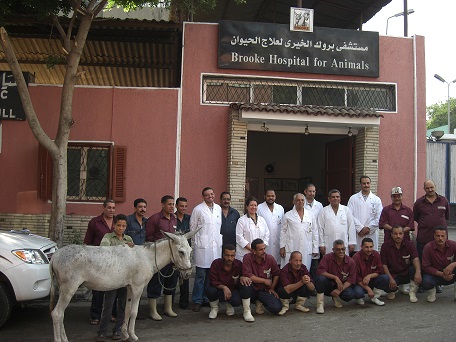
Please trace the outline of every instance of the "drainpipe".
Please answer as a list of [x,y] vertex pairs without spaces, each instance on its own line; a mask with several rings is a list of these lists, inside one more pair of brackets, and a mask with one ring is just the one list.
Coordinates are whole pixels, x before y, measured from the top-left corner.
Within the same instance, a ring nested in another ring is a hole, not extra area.
[[417,104],[418,100],[417,89],[417,65],[416,38],[416,34],[413,37],[413,63],[414,73],[413,77],[414,87],[413,86],[414,92],[414,110],[413,108],[414,114],[414,203],[417,199],[418,181],[418,125],[418,111]]

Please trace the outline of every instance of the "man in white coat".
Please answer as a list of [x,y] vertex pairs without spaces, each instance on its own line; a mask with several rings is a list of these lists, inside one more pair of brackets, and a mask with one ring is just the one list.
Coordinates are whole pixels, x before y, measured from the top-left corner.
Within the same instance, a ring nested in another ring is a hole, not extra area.
[[190,232],[201,228],[192,239],[192,243],[194,262],[196,267],[196,271],[192,297],[193,306],[192,310],[196,312],[200,311],[201,306],[203,303],[210,303],[206,296],[205,298],[204,291],[209,282],[208,275],[212,262],[216,259],[220,257],[220,252],[222,244],[222,236],[220,232],[222,220],[222,212],[221,207],[214,202],[214,192],[212,188],[207,187],[202,190],[203,202],[194,208],[190,220]]
[[347,205],[351,211],[355,220],[355,227],[357,234],[357,243],[354,251],[359,251],[362,244],[362,240],[367,237],[372,239],[374,243],[374,250],[378,251],[379,223],[380,216],[383,208],[381,199],[370,191],[370,187],[371,181],[369,177],[364,175],[360,177],[361,191],[351,196]]
[[354,252],[356,241],[356,233],[354,219],[349,208],[341,204],[340,203],[340,191],[336,189],[333,189],[329,191],[328,197],[329,205],[323,208],[318,217],[317,223],[319,230],[319,238],[320,254],[325,255],[327,251],[330,252],[333,246],[333,242],[336,240],[343,240],[346,247],[348,244],[347,254]]
[[280,231],[284,214],[284,208],[279,204],[275,202],[276,198],[275,191],[271,189],[266,189],[264,198],[266,198],[264,202],[258,205],[258,215],[264,218],[266,222],[270,232],[269,237],[269,243],[267,248],[267,252],[275,258],[276,262],[280,265],[281,260],[280,253]]
[[302,262],[309,270],[311,265],[313,255],[317,255],[319,252],[318,239],[318,231],[315,219],[312,213],[304,208],[305,198],[303,194],[298,193],[293,196],[293,202],[294,206],[292,210],[287,212],[284,216],[280,236],[280,254],[282,258],[282,266],[287,264],[286,260],[290,260],[291,254],[296,251],[300,252],[302,256]]

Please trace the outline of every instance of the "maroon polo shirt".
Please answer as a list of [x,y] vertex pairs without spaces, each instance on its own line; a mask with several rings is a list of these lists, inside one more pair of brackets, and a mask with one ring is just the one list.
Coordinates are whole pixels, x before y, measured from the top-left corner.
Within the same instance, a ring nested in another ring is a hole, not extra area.
[[[279,276],[280,270],[275,259],[272,255],[266,254],[260,263],[256,262],[255,258],[253,253],[249,253],[243,256],[243,261],[242,274],[247,277],[255,276],[260,278],[269,279],[273,280],[273,277]],[[267,290],[268,288],[263,284],[253,283],[254,289],[257,290]]]
[[[280,282],[282,287],[284,287],[288,285],[297,283],[301,281],[303,276],[308,275],[310,278],[310,275],[305,265],[303,263],[298,271],[297,269],[297,275],[295,276],[293,272],[293,268],[290,263],[287,263],[280,271]],[[312,280],[311,278],[311,282],[313,282]]]
[[113,232],[113,226],[109,227],[104,219],[103,214],[93,218],[89,221],[88,226],[84,240],[84,244],[87,245],[99,246],[105,234]]
[[177,220],[174,214],[171,214],[169,219],[164,216],[162,210],[149,218],[146,224],[146,242],[153,242],[160,239],[164,238],[164,235],[160,232],[163,231],[173,233],[175,233],[177,225]]
[[440,225],[447,227],[447,221],[449,218],[449,212],[450,210],[448,200],[443,196],[437,195],[437,197],[433,203],[430,203],[424,195],[415,202],[413,210],[414,216],[414,220],[418,223],[417,242],[424,243],[430,242],[434,240],[434,236],[433,228]]
[[435,275],[437,271],[443,271],[443,269],[451,263],[455,261],[456,245],[456,241],[447,240],[443,251],[439,250],[435,241],[430,242],[424,247],[422,259],[422,267],[424,272],[431,275]]
[[413,265],[413,260],[418,257],[418,253],[416,247],[411,241],[407,241],[403,240],[399,248],[397,248],[393,240],[386,242],[382,245],[380,254],[382,264],[387,266],[392,277],[394,278],[397,276],[409,276],[409,267]]
[[[383,207],[383,209],[379,221],[379,226],[382,230],[383,225],[387,224],[393,227],[397,225],[404,227],[409,227],[413,232],[414,228],[414,220],[413,211],[408,207],[404,205],[401,205],[400,209],[396,210],[393,204]],[[384,242],[392,241],[391,232],[386,230],[384,232]],[[409,233],[404,233],[404,239],[410,241],[410,237]]]
[[242,262],[236,259],[234,261],[230,270],[226,271],[224,268],[224,258],[218,258],[212,262],[209,272],[209,279],[211,286],[215,287],[219,285],[227,286],[231,290],[237,290],[239,287],[240,276],[242,276]]
[[362,250],[360,250],[353,256],[353,260],[356,262],[357,268],[356,282],[362,282],[363,278],[370,274],[374,273],[381,274],[383,273],[383,268],[380,255],[375,249],[372,254],[368,256],[364,254]]
[[325,255],[320,262],[317,271],[317,275],[321,275],[322,273],[327,272],[338,277],[343,283],[347,281],[352,284],[356,284],[356,271],[357,267],[356,263],[353,259],[346,255],[341,265],[337,264],[334,252],[332,252]]

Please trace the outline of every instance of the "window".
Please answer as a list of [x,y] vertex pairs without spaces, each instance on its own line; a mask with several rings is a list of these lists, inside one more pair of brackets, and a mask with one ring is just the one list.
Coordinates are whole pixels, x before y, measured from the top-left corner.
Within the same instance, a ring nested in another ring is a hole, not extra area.
[[262,78],[203,76],[203,103],[224,103],[228,104],[232,102],[293,105],[333,106],[372,109],[379,111],[396,111],[396,86],[391,84],[373,83],[355,83],[330,81],[326,82],[291,80]]
[[[71,142],[68,146],[67,160],[68,164],[67,191],[67,201],[82,201],[86,202],[95,201],[99,202],[108,198],[112,198],[119,202],[125,201],[125,172],[126,148],[122,146],[113,146],[112,144],[82,143]],[[40,171],[40,187],[39,191],[40,197],[45,200],[50,200],[52,196],[52,160],[48,151],[40,145],[39,151]]]

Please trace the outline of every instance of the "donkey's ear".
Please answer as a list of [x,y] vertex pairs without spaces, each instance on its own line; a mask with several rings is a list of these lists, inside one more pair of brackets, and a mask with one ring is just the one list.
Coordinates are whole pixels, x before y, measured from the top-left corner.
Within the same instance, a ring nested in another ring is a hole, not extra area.
[[168,232],[166,232],[162,230],[161,229],[162,234],[167,238],[172,240],[177,243],[179,242],[179,241],[176,235]]
[[189,239],[193,237],[202,227],[201,227],[197,229],[196,230],[185,233],[184,236],[187,239]]

